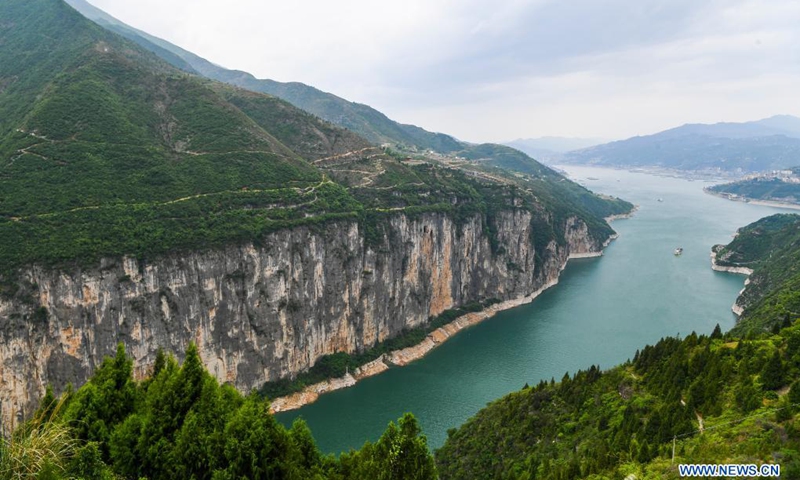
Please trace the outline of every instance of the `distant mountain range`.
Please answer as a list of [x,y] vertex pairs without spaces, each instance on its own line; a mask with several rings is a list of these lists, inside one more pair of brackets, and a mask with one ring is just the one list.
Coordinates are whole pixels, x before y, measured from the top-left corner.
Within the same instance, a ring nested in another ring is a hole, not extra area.
[[648,136],[638,136],[625,140],[608,143],[566,153],[560,160],[565,163],[605,166],[640,167],[652,166],[691,171],[713,171],[743,173],[792,167],[800,163],[800,118],[788,115],[779,115],[761,120],[741,123],[688,124]]

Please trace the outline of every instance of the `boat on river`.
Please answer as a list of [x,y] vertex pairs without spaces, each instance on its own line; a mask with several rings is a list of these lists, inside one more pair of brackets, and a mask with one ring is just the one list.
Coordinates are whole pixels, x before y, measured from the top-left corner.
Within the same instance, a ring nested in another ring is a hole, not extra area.
[[675,256],[679,256],[682,255],[683,251],[683,248],[681,247],[679,247],[674,250],[674,254]]

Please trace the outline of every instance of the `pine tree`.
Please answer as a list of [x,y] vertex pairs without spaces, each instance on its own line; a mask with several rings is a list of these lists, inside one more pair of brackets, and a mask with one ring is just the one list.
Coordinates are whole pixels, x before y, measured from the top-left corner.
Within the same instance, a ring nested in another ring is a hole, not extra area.
[[300,462],[307,470],[312,470],[321,464],[322,456],[314,441],[312,434],[305,421],[301,417],[294,420],[289,431],[289,436],[290,440],[300,455]]
[[737,405],[744,414],[748,413],[760,407],[762,398],[761,393],[757,390],[749,376],[745,376],[745,378],[740,380],[740,382],[735,391],[736,392],[735,397]]
[[289,452],[289,439],[284,428],[269,414],[268,403],[251,394],[245,402],[233,415],[224,430],[224,455],[227,466],[222,472],[221,478],[239,479],[244,478],[255,479],[288,478],[291,469],[287,459]]
[[108,459],[108,444],[113,428],[133,412],[136,398],[136,388],[132,376],[133,369],[132,362],[126,355],[124,345],[119,342],[115,357],[106,357],[89,382],[77,392],[70,401],[65,414],[65,419],[69,422],[79,439],[87,441],[97,442],[101,449],[104,459]]
[[780,352],[776,350],[767,362],[762,370],[760,378],[763,388],[769,390],[776,390],[783,386],[784,382],[784,368],[780,353]]
[[721,339],[722,337],[721,327],[720,327],[719,323],[717,323],[710,337],[712,340],[715,339]]
[[156,356],[153,368],[152,377],[155,377],[162,371],[166,364],[166,356],[163,349],[159,347],[156,352]]

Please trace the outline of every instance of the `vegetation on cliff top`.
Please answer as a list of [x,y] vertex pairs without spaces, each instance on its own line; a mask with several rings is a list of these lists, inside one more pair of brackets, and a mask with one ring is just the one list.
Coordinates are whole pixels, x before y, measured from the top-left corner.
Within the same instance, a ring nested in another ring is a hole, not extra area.
[[751,330],[762,331],[774,328],[800,315],[800,232],[800,215],[790,214],[779,214],[763,218],[739,230],[735,239],[727,245],[714,247],[717,257],[717,263],[724,266],[745,267],[753,269],[749,282],[737,303],[745,307],[734,331],[744,333]]
[[6,441],[0,441],[0,478],[75,479],[232,479],[307,479],[358,480],[368,478],[391,480],[427,480],[437,478],[433,460],[415,419],[410,413],[390,425],[377,442],[366,442],[360,450],[344,453],[338,458],[321,455],[305,422],[298,420],[287,431],[269,412],[268,403],[255,395],[243,396],[230,386],[221,385],[204,369],[195,345],[190,345],[183,364],[179,365],[174,358],[159,354],[149,377],[140,381],[133,380],[132,363],[120,344],[115,358],[107,358],[87,383],[75,392],[66,392],[60,400],[48,392],[34,418],[23,425]]

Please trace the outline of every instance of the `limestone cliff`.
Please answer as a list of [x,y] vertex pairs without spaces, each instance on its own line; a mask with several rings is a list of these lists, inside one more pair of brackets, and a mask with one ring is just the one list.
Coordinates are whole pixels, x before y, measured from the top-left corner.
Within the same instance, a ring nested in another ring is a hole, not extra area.
[[0,404],[5,425],[12,424],[32,411],[48,383],[59,393],[68,383],[82,384],[106,355],[112,354],[118,341],[124,342],[140,376],[148,372],[159,346],[180,356],[190,341],[196,343],[208,368],[219,379],[245,391],[261,386],[265,381],[291,376],[312,366],[320,356],[340,351],[360,351],[407,328],[419,325],[445,310],[487,297],[505,300],[527,295],[556,278],[569,255],[600,251],[608,234],[593,234],[584,222],[573,216],[563,224],[563,242],[552,239],[542,251],[535,251],[532,213],[525,210],[507,210],[491,218],[493,240],[481,215],[457,224],[446,214],[396,215],[389,220],[382,242],[375,246],[367,245],[357,222],[343,221],[315,227],[300,227],[271,234],[259,242],[209,251],[172,255],[147,263],[130,258],[106,259],[97,269],[66,271],[33,267],[22,272],[23,287],[15,297],[0,300]]

